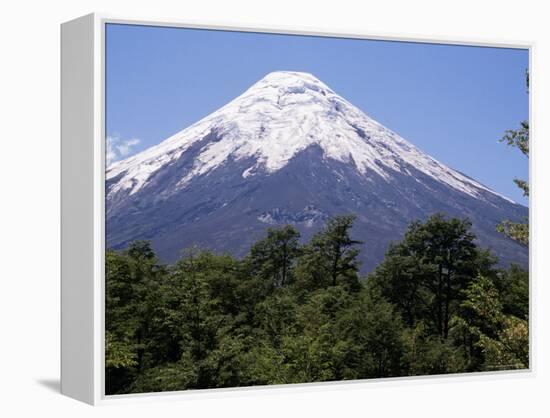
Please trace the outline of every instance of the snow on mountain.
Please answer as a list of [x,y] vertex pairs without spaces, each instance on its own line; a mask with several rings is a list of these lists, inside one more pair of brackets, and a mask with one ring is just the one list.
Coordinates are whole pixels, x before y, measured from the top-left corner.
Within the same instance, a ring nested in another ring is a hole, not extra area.
[[312,145],[318,145],[322,149],[324,158],[352,164],[361,175],[368,177],[373,172],[388,180],[396,172],[408,174],[408,164],[432,178],[472,197],[484,199],[483,190],[511,201],[470,178],[444,165],[418,149],[395,133],[375,121],[335,92],[311,74],[298,72],[278,71],[267,75],[234,100],[203,119],[155,146],[125,160],[117,162],[107,168],[106,179],[117,179],[108,191],[108,199],[120,192],[131,195],[139,191],[160,168],[177,160],[191,147],[212,133],[219,139],[203,145],[190,170],[181,174],[181,178],[172,192],[176,193],[187,186],[195,177],[205,175],[231,159],[237,161],[252,159],[254,163],[242,171],[242,177],[247,178],[261,172],[273,173],[284,167],[299,153]]
[[471,220],[480,245],[491,249],[503,264],[516,263],[527,266],[528,249],[496,232],[496,225],[504,219],[520,222],[528,213],[527,209],[494,192],[472,179],[440,163],[368,116],[309,73],[275,72],[267,75],[234,100],[198,122],[153,147],[108,167],[106,174],[106,246],[120,250],[136,239],[150,240],[162,261],[173,262],[179,258],[182,249],[195,245],[219,252],[228,252],[238,257],[247,253],[251,245],[265,235],[266,227],[293,224],[307,241],[329,218],[341,214],[355,214],[354,233],[365,242],[365,250],[361,252],[362,273],[370,272],[382,260],[390,242],[400,240],[410,223],[438,212]]

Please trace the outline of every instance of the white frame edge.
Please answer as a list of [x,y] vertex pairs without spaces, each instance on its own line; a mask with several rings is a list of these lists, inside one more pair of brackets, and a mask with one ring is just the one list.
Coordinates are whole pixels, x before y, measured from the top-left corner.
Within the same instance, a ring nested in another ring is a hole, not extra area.
[[61,28],[61,242],[61,393],[90,404],[98,404],[104,392],[102,371],[104,360],[103,334],[104,232],[104,211],[103,70],[103,45],[100,21],[97,15],[90,14],[63,24]]
[[96,313],[94,302],[95,285],[94,238],[95,222],[93,184],[96,179],[94,172],[95,117],[94,98],[95,66],[93,53],[95,48],[94,35],[94,16],[88,15],[62,25],[61,30],[61,202],[61,392],[76,399],[89,403],[94,403],[94,367],[94,320]]
[[[357,31],[351,34],[344,31],[336,32],[313,28],[258,26],[250,27],[236,23],[202,22],[186,22],[169,19],[150,20],[93,13],[61,24],[61,348],[61,393],[92,405],[155,400],[175,400],[235,396],[243,392],[260,393],[270,390],[285,392],[346,389],[349,384],[378,385],[388,383],[406,385],[421,381],[433,382],[452,378],[457,381],[469,381],[473,378],[487,380],[503,379],[534,376],[535,347],[533,343],[534,306],[533,283],[533,244],[529,248],[530,269],[530,369],[525,371],[506,371],[429,376],[390,378],[354,381],[310,383],[274,386],[199,390],[106,396],[104,381],[104,290],[105,218],[104,214],[105,158],[105,68],[104,27],[110,23],[285,34],[409,42],[529,49],[529,67],[532,86],[534,42],[436,38],[389,34],[372,34]],[[533,127],[532,96],[530,94],[529,125]],[[532,230],[533,212],[530,198],[529,216]]]

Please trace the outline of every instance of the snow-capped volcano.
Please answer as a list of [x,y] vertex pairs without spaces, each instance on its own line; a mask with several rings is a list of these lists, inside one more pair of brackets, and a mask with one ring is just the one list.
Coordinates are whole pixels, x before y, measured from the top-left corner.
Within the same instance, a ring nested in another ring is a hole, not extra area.
[[191,170],[183,175],[179,184],[182,188],[196,176],[206,174],[218,167],[230,158],[240,160],[254,157],[255,163],[242,172],[242,176],[246,177],[260,171],[271,173],[283,168],[295,155],[314,144],[321,146],[324,157],[355,165],[360,173],[367,176],[373,171],[385,179],[395,171],[402,172],[405,163],[413,164],[417,169],[463,192],[480,198],[479,190],[490,190],[469,178],[445,166],[417,149],[405,140],[369,117],[312,75],[307,73],[279,71],[270,73],[237,98],[217,111],[147,151],[109,167],[106,179],[114,178],[121,173],[126,173],[110,193],[127,190],[132,194],[138,191],[158,169],[176,159],[196,142],[213,132],[222,139],[206,144],[197,157]]
[[[480,205],[501,217],[485,228],[494,239],[518,253],[521,262],[525,256],[515,244],[491,232],[499,219],[521,217],[525,209],[463,174],[440,163],[368,116],[311,74],[278,70],[267,75],[225,106],[157,145],[134,156],[111,165],[107,170],[107,199],[108,243],[119,248],[132,239],[150,238],[160,249],[169,247],[166,259],[176,258],[174,252],[187,245],[196,244],[241,254],[267,224],[294,223],[307,234],[322,224],[327,217],[342,212],[357,213],[359,223],[386,225],[371,218],[376,214],[387,222],[389,230],[369,265],[382,255],[389,238],[399,238],[408,222],[417,217],[425,217],[438,210],[457,215],[476,217],[471,210]],[[229,223],[216,232],[215,237],[196,229],[205,221],[204,230],[209,231],[215,218],[223,226],[222,216],[250,232],[241,231],[241,238]],[[338,202],[323,202],[322,196],[331,190],[321,190],[327,186],[334,187]],[[241,219],[237,221],[229,215],[238,207]],[[277,203],[271,201],[263,193],[278,195]],[[239,243],[237,250],[227,238],[228,234]],[[181,230],[181,236],[173,237],[174,230]],[[298,188],[302,195],[295,195]],[[479,234],[481,227],[475,224]],[[485,244],[493,246],[493,240]]]

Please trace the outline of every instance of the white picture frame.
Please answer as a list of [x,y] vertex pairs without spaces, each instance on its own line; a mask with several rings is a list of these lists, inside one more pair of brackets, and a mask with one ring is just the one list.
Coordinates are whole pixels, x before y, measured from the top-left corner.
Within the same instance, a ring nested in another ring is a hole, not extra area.
[[[214,396],[221,391],[225,393],[247,390],[295,390],[300,387],[316,387],[320,390],[359,383],[378,384],[380,380],[304,384],[250,388],[214,389],[132,395],[105,395],[104,382],[104,353],[105,227],[105,107],[104,36],[106,23],[115,23],[160,26],[322,36],[363,39],[371,39],[528,49],[531,62],[534,44],[522,42],[508,42],[462,39],[432,39],[410,38],[392,35],[360,33],[336,33],[310,28],[272,27],[245,27],[207,23],[129,19],[100,14],[90,14],[62,24],[61,29],[61,234],[62,245],[61,282],[61,392],[67,396],[94,405],[117,402],[123,399],[134,399],[156,397],[160,399],[167,396],[184,398]],[[519,373],[531,373],[533,369],[533,350],[530,350],[530,370],[476,373],[482,375],[502,374],[505,378],[512,378]],[[461,375],[398,378],[407,380],[424,379],[472,379],[471,374]],[[532,294],[530,300],[530,312],[534,312]],[[529,324],[532,343],[532,319]],[[530,265],[534,254],[530,248]]]

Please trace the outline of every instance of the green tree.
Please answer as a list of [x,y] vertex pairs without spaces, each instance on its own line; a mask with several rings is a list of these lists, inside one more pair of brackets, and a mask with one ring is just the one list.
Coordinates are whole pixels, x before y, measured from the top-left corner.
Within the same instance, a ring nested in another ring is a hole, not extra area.
[[481,276],[475,281],[464,291],[465,299],[462,303],[460,311],[455,318],[454,338],[462,341],[469,361],[469,370],[495,370],[517,368],[527,368],[529,363],[528,322],[513,316],[504,314],[498,290],[491,279]]
[[345,343],[344,361],[345,369],[348,373],[348,378],[369,378],[399,376],[402,372],[401,359],[404,349],[402,336],[403,330],[403,325],[399,314],[395,312],[394,307],[377,291],[368,287],[362,289],[353,305],[338,317],[338,340]]
[[359,278],[358,274],[359,264],[357,257],[359,253],[357,246],[363,242],[351,238],[350,234],[355,216],[349,215],[333,217],[328,221],[324,229],[315,235],[304,249],[304,255],[300,257],[298,269],[302,281],[302,285],[309,289],[322,288],[331,285],[344,284],[350,288],[357,290]]
[[251,264],[256,274],[263,278],[272,282],[274,287],[279,287],[284,286],[291,281],[293,265],[300,252],[299,240],[300,236],[299,232],[290,224],[279,229],[269,228],[267,231],[267,237],[259,241],[252,246],[250,253]]
[[175,302],[170,314],[174,321],[178,331],[182,352],[189,356],[196,365],[197,375],[196,385],[201,388],[210,387],[216,387],[216,378],[211,371],[211,367],[207,364],[209,354],[218,347],[220,337],[227,328],[231,326],[231,316],[224,314],[219,297],[213,297],[211,281],[211,276],[216,274],[216,257],[210,253],[191,248],[183,254],[185,255],[172,267],[170,280],[174,283],[173,287]]
[[448,337],[451,317],[462,299],[462,292],[479,272],[487,273],[494,261],[488,253],[478,249],[474,241],[476,236],[471,232],[470,220],[453,218],[447,219],[442,214],[435,214],[424,222],[415,222],[411,223],[402,241],[389,249],[387,257],[368,279],[380,288],[384,296],[401,310],[403,318],[410,328],[417,320],[424,320],[426,324],[431,324],[436,334],[445,339]]
[[144,241],[135,241],[122,255],[111,251],[106,251],[106,307],[105,330],[106,352],[106,393],[116,393],[125,389],[129,382],[142,372],[145,366],[146,358],[146,352],[145,345],[151,330],[151,313],[154,308],[155,290],[158,286],[158,281],[163,272],[148,242]]
[[413,222],[401,242],[391,245],[382,264],[362,283],[358,276],[358,242],[350,237],[353,217],[335,217],[301,249],[298,243],[298,233],[291,227],[270,230],[265,238],[254,245],[248,255],[240,260],[195,248],[187,249],[176,263],[170,266],[160,264],[149,242],[136,240],[126,251],[106,251],[106,394],[306,382],[528,367],[528,273],[513,265],[508,271],[492,269],[496,259],[475,245],[469,221],[435,215],[424,222]]
[[289,290],[281,290],[273,294],[269,297],[257,304],[255,316],[257,321],[256,326],[262,331],[270,345],[276,348],[281,346],[283,337],[289,335],[293,335],[296,331],[298,327],[297,320],[297,316],[299,308],[295,295]]
[[[507,130],[500,141],[503,142],[510,146],[518,148],[522,154],[529,158],[529,121],[522,121],[519,128],[514,130]],[[514,222],[506,219],[497,225],[497,230],[512,239],[526,246],[529,244],[529,223],[527,218],[524,222]],[[513,181],[523,192],[524,196],[529,196],[529,185],[527,181],[515,178]],[[526,78],[527,92],[529,92],[529,73],[526,71]]]
[[414,327],[405,329],[403,335],[403,346],[402,367],[405,373],[409,376],[453,373],[465,371],[466,361],[461,349],[455,345],[453,341],[442,339],[439,335],[435,335],[429,332],[429,328],[422,321],[417,323]]
[[196,387],[198,371],[195,363],[187,352],[182,357],[179,361],[159,364],[147,369],[137,377],[125,391],[127,393],[140,393],[170,391],[176,391]]
[[401,314],[405,324],[410,328],[429,314],[429,303],[431,295],[424,285],[424,282],[434,269],[414,252],[410,248],[404,241],[400,244],[390,244],[387,252],[383,261],[367,279],[370,285],[377,287],[388,300],[392,302]]
[[254,365],[254,373],[259,381],[272,384],[324,381],[340,378],[346,349],[346,342],[339,338],[335,320],[354,301],[350,293],[341,286],[339,285],[316,290],[308,294],[306,301],[299,304],[284,291],[273,295],[262,306],[262,328],[268,335],[253,347],[251,355]]
[[502,304],[502,312],[507,315],[512,315],[520,319],[527,320],[529,313],[529,272],[517,265],[513,264],[507,271],[500,271],[493,281],[499,292],[499,298]]

